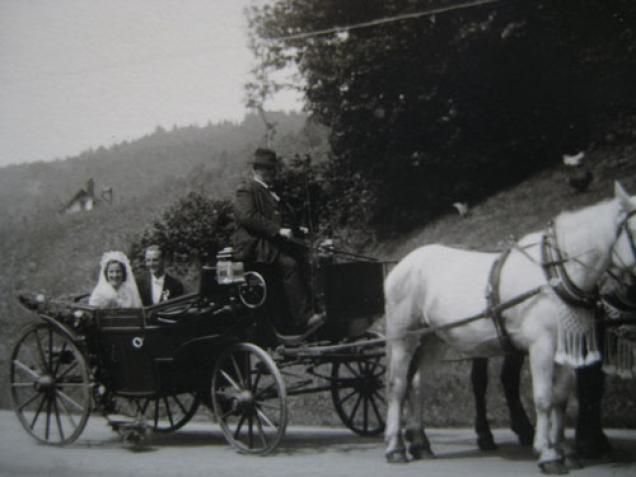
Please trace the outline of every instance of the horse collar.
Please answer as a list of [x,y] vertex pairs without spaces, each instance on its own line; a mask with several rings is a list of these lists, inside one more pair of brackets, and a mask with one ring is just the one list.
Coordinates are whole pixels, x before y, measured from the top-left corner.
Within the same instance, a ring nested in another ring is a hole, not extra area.
[[542,267],[546,276],[548,283],[559,297],[566,303],[573,306],[581,308],[595,308],[598,297],[598,290],[596,287],[591,291],[584,290],[577,286],[572,280],[564,266],[571,259],[563,256],[562,252],[558,245],[554,224],[551,221],[542,238]]

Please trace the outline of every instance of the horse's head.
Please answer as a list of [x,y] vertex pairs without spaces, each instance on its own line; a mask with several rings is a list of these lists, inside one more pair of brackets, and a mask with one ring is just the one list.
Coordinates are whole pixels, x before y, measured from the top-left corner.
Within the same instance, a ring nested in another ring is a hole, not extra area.
[[629,270],[636,273],[636,196],[630,197],[619,182],[615,182],[615,197],[618,203],[617,226],[617,231],[616,240],[612,249],[612,265],[624,271]]

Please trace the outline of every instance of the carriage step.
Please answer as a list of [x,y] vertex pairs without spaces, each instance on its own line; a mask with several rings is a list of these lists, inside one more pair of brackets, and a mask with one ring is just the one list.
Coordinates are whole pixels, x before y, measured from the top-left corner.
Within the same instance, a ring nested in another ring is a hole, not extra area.
[[141,443],[149,434],[149,427],[144,420],[127,421],[122,420],[120,421],[109,421],[108,423],[111,427],[120,437],[125,442],[129,442],[135,444]]
[[283,345],[288,346],[298,346],[305,343],[306,339],[321,327],[325,323],[324,319],[322,320],[317,320],[306,329],[302,334],[292,335],[284,335],[279,333],[275,330],[275,334],[277,338]]

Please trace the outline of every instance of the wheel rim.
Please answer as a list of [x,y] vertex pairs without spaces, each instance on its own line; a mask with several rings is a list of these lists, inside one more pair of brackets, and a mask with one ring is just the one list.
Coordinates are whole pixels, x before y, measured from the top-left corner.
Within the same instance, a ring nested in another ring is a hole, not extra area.
[[84,357],[70,337],[45,323],[40,323],[27,328],[13,349],[10,375],[12,404],[19,419],[26,431],[40,442],[55,445],[63,445],[74,441],[82,433],[91,410],[91,393],[92,385],[89,380],[88,367]]
[[365,436],[373,436],[381,434],[384,430],[385,424],[384,417],[387,409],[383,380],[386,368],[383,362],[384,355],[376,352],[367,352],[370,356],[359,355],[352,359],[336,361],[332,364],[331,387],[332,400],[337,413],[343,423],[355,433]]
[[287,425],[287,407],[285,386],[277,366],[269,355],[259,347],[248,343],[241,343],[232,346],[221,355],[217,361],[212,380],[212,399],[216,418],[226,438],[231,445],[241,452],[257,454],[268,454],[275,449],[283,436]]
[[183,393],[179,394],[172,394],[160,396],[150,399],[141,399],[135,401],[135,410],[140,412],[145,418],[151,422],[152,428],[155,432],[162,433],[172,432],[184,426],[191,419],[198,409],[200,402],[197,396],[191,393]]

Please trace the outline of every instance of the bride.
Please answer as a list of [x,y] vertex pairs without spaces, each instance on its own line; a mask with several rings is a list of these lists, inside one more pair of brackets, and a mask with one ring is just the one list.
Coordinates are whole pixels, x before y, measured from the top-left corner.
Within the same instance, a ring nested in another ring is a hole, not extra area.
[[100,271],[97,284],[90,296],[88,304],[100,308],[137,308],[142,306],[138,288],[128,259],[124,253],[117,251],[110,251],[103,254],[100,264]]

